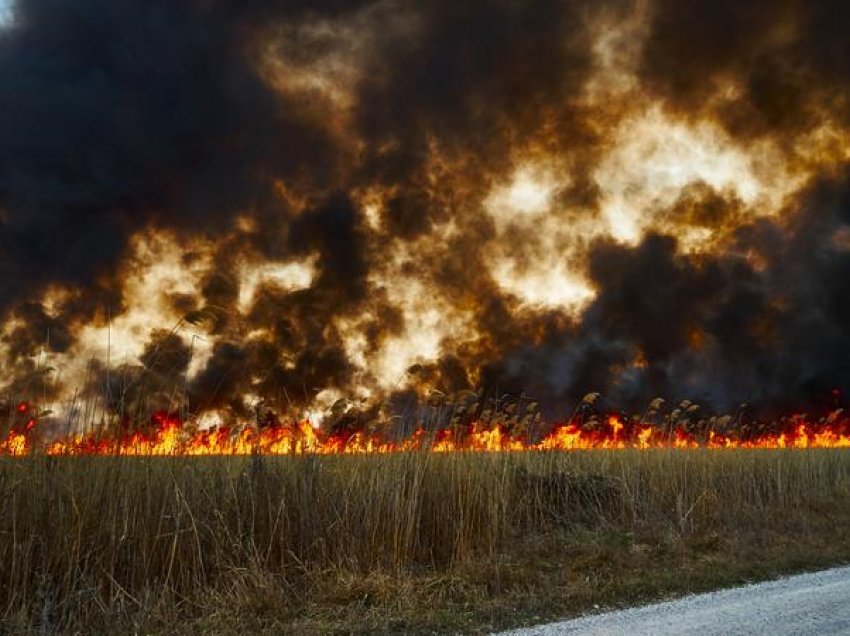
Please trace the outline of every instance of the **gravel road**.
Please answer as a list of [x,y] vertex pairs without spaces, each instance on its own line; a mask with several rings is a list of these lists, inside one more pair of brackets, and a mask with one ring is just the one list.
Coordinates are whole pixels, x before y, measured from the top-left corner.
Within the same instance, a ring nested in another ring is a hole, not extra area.
[[655,636],[687,634],[713,635],[728,634],[811,635],[850,634],[850,567],[841,567],[824,571],[785,578],[769,582],[685,597],[678,600],[590,616],[567,621],[506,632],[501,636],[558,636],[570,634],[627,634],[631,636],[650,634]]

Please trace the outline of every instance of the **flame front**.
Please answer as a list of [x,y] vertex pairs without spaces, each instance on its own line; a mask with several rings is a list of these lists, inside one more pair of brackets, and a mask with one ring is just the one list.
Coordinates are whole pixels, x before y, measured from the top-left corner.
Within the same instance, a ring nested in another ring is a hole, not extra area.
[[740,433],[722,433],[714,430],[690,431],[680,428],[668,430],[651,424],[630,422],[618,415],[610,415],[604,425],[591,430],[574,420],[554,426],[549,433],[534,441],[521,434],[512,434],[504,421],[484,426],[476,422],[466,426],[433,430],[419,429],[404,439],[392,439],[361,431],[324,433],[314,428],[308,420],[258,427],[251,425],[236,427],[220,426],[202,431],[190,430],[175,414],[157,413],[152,418],[152,429],[148,432],[137,431],[118,434],[87,433],[47,442],[38,442],[34,436],[35,420],[29,419],[24,431],[14,427],[0,445],[0,455],[17,456],[39,453],[54,456],[106,455],[149,456],[342,454],[374,454],[416,451],[439,452],[499,452],[644,449],[723,449],[850,448],[850,418],[841,418],[838,411],[818,422],[810,422],[803,416],[794,416],[786,420],[785,429],[766,430],[745,436]]

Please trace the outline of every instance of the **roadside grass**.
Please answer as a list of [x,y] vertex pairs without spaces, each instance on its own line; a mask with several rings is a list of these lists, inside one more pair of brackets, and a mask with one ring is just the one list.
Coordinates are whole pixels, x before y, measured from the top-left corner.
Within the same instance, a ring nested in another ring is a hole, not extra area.
[[850,561],[850,452],[839,450],[699,450],[484,453],[411,453],[357,456],[233,457],[31,457],[0,459],[0,632],[28,633],[427,633],[486,632]]

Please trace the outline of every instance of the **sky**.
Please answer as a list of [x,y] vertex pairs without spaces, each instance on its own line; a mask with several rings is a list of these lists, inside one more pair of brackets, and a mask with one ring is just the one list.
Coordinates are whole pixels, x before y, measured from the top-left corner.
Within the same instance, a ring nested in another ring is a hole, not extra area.
[[476,389],[536,397],[553,418],[590,391],[600,391],[609,408],[639,409],[655,397],[696,399],[721,411],[747,401],[778,409],[801,409],[850,386],[850,49],[848,9],[845,2],[648,0],[426,2],[360,1],[18,0],[19,27],[6,32],[0,52],[0,392],[39,399],[61,414],[75,396],[90,396],[109,411],[137,401],[203,415],[247,417],[256,405],[326,411],[341,400],[382,414],[414,401]]
[[0,0],[0,26],[4,26],[8,24],[11,20],[12,0]]

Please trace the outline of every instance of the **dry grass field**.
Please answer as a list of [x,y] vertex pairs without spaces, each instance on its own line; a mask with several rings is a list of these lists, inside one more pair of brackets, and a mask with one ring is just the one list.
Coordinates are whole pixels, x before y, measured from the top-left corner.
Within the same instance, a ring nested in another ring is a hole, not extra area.
[[842,450],[706,450],[702,449],[497,453],[408,453],[354,456],[224,457],[0,457],[0,633],[233,633],[478,632],[572,614],[599,606],[623,604],[850,560],[850,453]]

